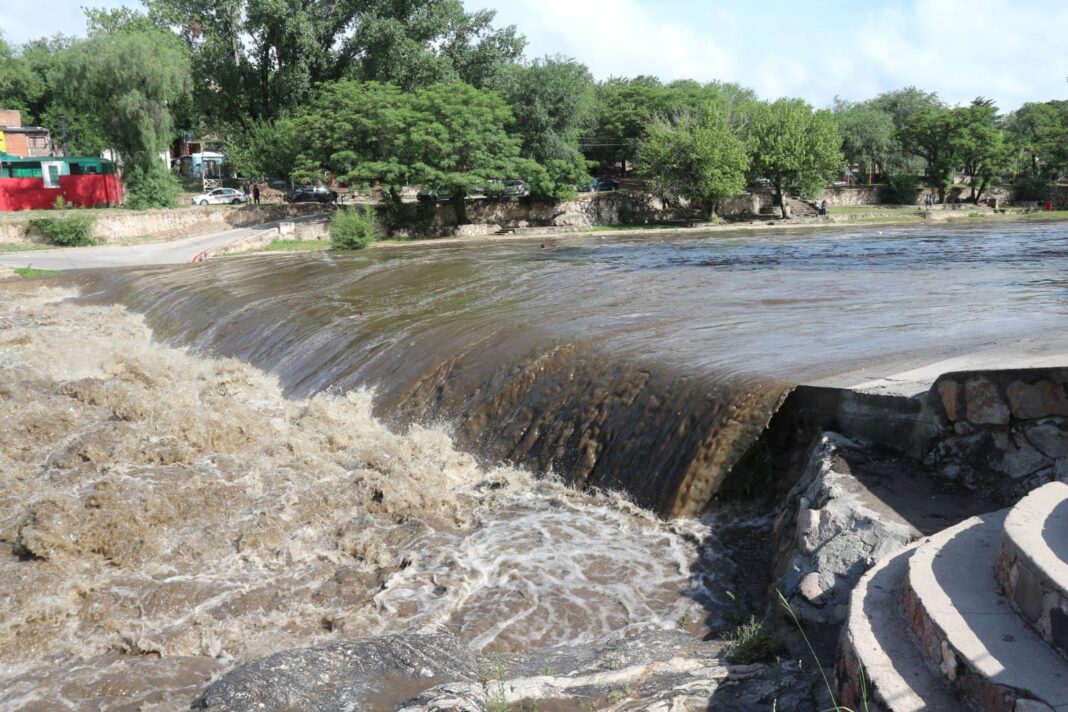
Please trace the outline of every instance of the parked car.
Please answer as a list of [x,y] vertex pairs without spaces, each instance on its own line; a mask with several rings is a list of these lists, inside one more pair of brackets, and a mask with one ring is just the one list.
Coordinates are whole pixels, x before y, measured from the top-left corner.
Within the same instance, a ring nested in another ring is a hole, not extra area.
[[594,191],[594,192],[619,190],[619,185],[616,181],[606,178],[601,177],[593,179],[590,183],[579,185],[577,189],[580,192],[587,192]]
[[607,178],[599,177],[600,178],[595,178],[591,184],[591,190],[595,192],[608,191],[614,191],[620,189],[619,183],[613,180]]
[[243,192],[232,188],[218,188],[192,198],[191,202],[196,205],[223,204],[240,204],[245,202],[245,197]]
[[337,202],[338,194],[325,186],[300,186],[282,196],[284,201],[290,203],[308,202],[331,203]]
[[417,193],[417,200],[421,202],[448,202],[453,198],[447,188],[433,187],[431,188],[425,188]]
[[503,180],[502,196],[511,197],[525,197],[530,195],[530,191],[526,183],[521,180]]

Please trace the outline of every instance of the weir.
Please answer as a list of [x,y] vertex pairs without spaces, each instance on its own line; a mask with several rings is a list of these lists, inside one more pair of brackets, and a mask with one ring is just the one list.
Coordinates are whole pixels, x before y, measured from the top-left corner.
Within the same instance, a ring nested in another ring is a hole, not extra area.
[[[1062,266],[1068,266],[1068,235],[1058,226],[993,228],[911,228],[850,233],[604,241],[592,239],[549,250],[530,243],[359,255],[227,259],[184,269],[140,269],[85,278],[92,301],[121,303],[145,315],[158,338],[208,354],[238,357],[278,376],[286,392],[299,396],[364,388],[374,391],[375,414],[399,428],[415,422],[448,424],[460,446],[490,463],[509,462],[559,476],[582,487],[618,490],[663,516],[695,516],[706,510],[727,473],[746,457],[795,383],[841,385],[869,379],[854,371],[861,363],[872,373],[893,373],[893,365],[977,350],[1014,336],[1032,334],[1058,322]],[[820,397],[805,388],[788,401],[803,410]],[[1039,266],[1028,259],[1038,244],[1045,257]]]

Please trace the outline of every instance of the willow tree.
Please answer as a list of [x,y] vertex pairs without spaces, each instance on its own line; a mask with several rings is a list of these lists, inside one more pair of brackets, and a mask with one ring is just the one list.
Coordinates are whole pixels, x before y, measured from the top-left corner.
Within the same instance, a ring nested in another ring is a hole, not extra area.
[[188,93],[191,85],[189,60],[185,49],[177,38],[167,32],[146,29],[121,31],[96,35],[75,44],[63,54],[52,80],[62,93],[68,105],[78,108],[99,130],[108,145],[113,148],[121,159],[128,189],[127,204],[137,208],[175,205],[180,193],[180,186],[160,158],[160,154],[168,149],[174,137],[171,107]]

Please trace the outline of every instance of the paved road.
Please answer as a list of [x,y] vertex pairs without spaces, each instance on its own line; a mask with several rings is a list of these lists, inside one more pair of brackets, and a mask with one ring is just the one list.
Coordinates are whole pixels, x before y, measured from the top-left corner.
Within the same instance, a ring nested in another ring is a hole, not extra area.
[[[19,267],[32,266],[36,268],[61,270],[123,267],[166,264],[188,263],[201,252],[226,246],[263,231],[278,228],[279,222],[270,223],[170,241],[137,245],[66,248],[0,253],[0,266]],[[308,222],[322,219],[323,215],[310,215],[286,219],[292,222]]]

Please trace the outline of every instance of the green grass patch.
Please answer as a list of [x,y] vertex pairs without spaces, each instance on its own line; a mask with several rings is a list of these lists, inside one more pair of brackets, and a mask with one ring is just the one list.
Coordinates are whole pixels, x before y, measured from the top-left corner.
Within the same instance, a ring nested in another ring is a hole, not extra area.
[[828,214],[835,215],[872,214],[900,212],[905,211],[910,211],[914,212],[918,210],[918,206],[912,205],[844,205],[840,206],[828,206]]
[[592,232],[629,231],[661,230],[670,229],[680,229],[688,226],[680,224],[621,224],[619,225],[609,225],[595,226],[589,229]]
[[35,250],[48,249],[52,246],[38,243],[0,243],[0,253],[28,251]]
[[288,240],[281,239],[274,240],[263,247],[261,251],[313,251],[330,249],[331,243],[324,240]]
[[880,216],[860,217],[849,220],[846,224],[861,224],[868,223],[872,224],[893,223],[916,223],[923,222],[923,218],[918,215],[888,215],[886,216]]
[[1033,221],[1056,220],[1063,220],[1068,219],[1068,210],[1057,210],[1053,211],[1045,211],[1026,213],[1019,215],[1021,219]]
[[783,645],[770,634],[762,623],[756,620],[755,616],[751,616],[748,622],[741,624],[735,631],[732,637],[732,643],[727,656],[729,662],[736,664],[749,664],[774,661],[783,654]]
[[38,278],[53,277],[60,274],[60,270],[42,269],[34,268],[30,267],[20,267],[14,269],[15,274],[24,278]]

